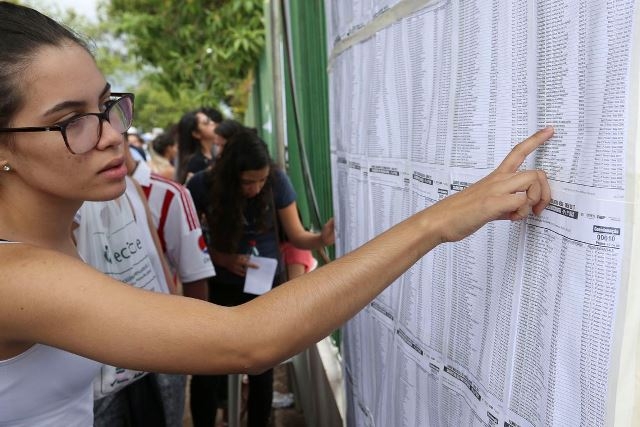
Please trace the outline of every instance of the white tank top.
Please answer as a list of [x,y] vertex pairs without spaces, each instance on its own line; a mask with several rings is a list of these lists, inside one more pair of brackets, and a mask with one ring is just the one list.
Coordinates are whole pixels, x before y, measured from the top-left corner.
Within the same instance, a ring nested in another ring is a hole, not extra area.
[[92,381],[99,372],[101,364],[77,355],[41,344],[36,344],[24,352],[7,360],[0,360],[0,427],[49,427],[68,426],[89,427],[93,425],[93,394]]
[[65,351],[44,345],[36,344],[25,352],[11,359],[0,361],[0,427],[14,427],[77,426],[88,427],[93,425],[93,394],[92,381],[99,372],[101,364]]

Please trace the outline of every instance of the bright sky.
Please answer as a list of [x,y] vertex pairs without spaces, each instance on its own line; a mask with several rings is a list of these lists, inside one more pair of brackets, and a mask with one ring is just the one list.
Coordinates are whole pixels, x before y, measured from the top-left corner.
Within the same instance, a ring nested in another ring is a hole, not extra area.
[[63,10],[70,8],[75,10],[78,14],[84,15],[90,19],[96,21],[96,6],[97,0],[28,0],[23,3],[29,6],[33,7],[37,9],[44,5],[49,7],[54,4],[58,7]]

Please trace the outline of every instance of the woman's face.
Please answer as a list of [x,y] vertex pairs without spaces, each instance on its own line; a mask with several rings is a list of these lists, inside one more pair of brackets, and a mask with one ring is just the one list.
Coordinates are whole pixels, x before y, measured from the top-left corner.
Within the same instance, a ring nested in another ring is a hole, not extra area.
[[214,132],[213,141],[214,145],[216,145],[221,150],[224,145],[225,145],[227,141],[225,138],[218,134]]
[[261,169],[245,171],[240,174],[240,185],[243,196],[247,198],[252,198],[258,195],[263,188],[269,175],[269,168],[268,166]]
[[[57,131],[25,133],[11,133],[13,144],[0,143],[0,163],[8,163],[12,169],[5,181],[17,191],[36,191],[39,197],[51,197],[77,201],[86,200],[105,200],[112,199],[122,194],[125,188],[124,178],[127,172],[125,164],[123,138],[108,122],[102,122],[102,135],[94,148],[83,154],[73,154],[68,151],[61,133]],[[24,104],[11,119],[10,127],[37,127],[50,126],[80,114],[102,112],[105,108],[105,102],[109,100],[110,88],[89,53],[73,42],[61,47],[44,47],[35,55],[21,85],[25,90],[23,94]]]
[[196,115],[197,124],[196,129],[192,133],[194,137],[202,142],[214,143],[215,134],[214,132],[216,124],[205,114],[201,112],[197,112]]

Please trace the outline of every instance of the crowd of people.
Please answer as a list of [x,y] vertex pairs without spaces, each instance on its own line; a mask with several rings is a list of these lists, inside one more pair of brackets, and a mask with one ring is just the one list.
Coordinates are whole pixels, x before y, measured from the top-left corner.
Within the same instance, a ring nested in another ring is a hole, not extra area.
[[[265,426],[270,421],[273,366],[313,344],[356,314],[417,260],[440,243],[460,240],[493,219],[519,220],[542,211],[551,198],[545,173],[519,169],[525,158],[554,133],[545,128],[514,147],[499,167],[478,183],[418,213],[349,254],[307,274],[316,265],[307,251],[334,244],[334,225],[331,219],[317,232],[307,231],[300,221],[294,189],[285,172],[273,162],[258,132],[205,107],[185,113],[174,128],[146,141],[131,133],[135,95],[112,91],[85,44],[73,32],[33,9],[0,1],[0,175],[0,424],[4,426],[110,425],[182,425],[187,375],[191,375],[191,409],[194,426],[211,426],[224,391],[224,374],[249,374],[248,426]],[[258,291],[245,287],[252,272],[264,266],[269,258],[274,262],[273,272]]]
[[[200,108],[184,114],[176,125],[146,141],[135,127],[128,131],[127,168],[135,183],[142,186],[144,197],[129,196],[148,203],[160,243],[156,251],[166,256],[172,271],[182,272],[176,278],[184,295],[206,300],[222,306],[236,306],[257,298],[257,294],[243,291],[244,281],[248,268],[258,268],[251,260],[251,253],[279,261],[269,289],[318,266],[311,251],[334,243],[333,220],[328,221],[320,233],[309,232],[302,226],[296,203],[296,193],[285,172],[272,161],[266,144],[260,138],[256,130],[223,115],[215,108]],[[190,409],[193,426],[213,426],[217,415],[216,408],[224,409],[227,401],[227,375],[194,375],[190,382]],[[248,425],[266,426],[270,416],[273,391],[273,370],[269,369],[262,373],[248,376],[249,393],[246,404]],[[117,412],[117,419],[124,419],[124,411],[130,406],[131,390],[149,387],[150,376],[122,392],[100,399],[96,408],[96,419],[106,418],[105,426],[114,424],[113,414]],[[158,402],[174,409],[164,411],[167,425],[179,425],[179,406],[183,404],[184,380],[182,376],[171,397]],[[205,248],[207,253],[201,264],[214,267],[204,268],[194,284],[194,261],[199,259],[192,251],[196,248]],[[189,242],[181,242],[181,236],[189,236],[185,226],[191,222],[196,231]],[[109,417],[100,416],[105,405],[111,408]],[[144,407],[159,403],[151,400]],[[187,202],[179,207],[180,200]]]
[[[154,274],[166,283],[154,290],[167,293],[176,293],[225,306],[236,306],[254,299],[258,294],[244,291],[244,281],[248,268],[259,268],[251,260],[251,254],[277,260],[277,268],[267,288],[273,288],[318,266],[311,250],[334,244],[333,220],[328,221],[320,233],[309,232],[302,226],[296,203],[296,193],[285,172],[273,162],[266,145],[255,130],[224,116],[215,108],[200,108],[183,114],[179,122],[160,133],[157,128],[151,139],[132,126],[127,132],[125,158],[128,174],[125,195],[115,201],[85,202],[76,215],[76,229],[83,231],[82,245],[78,245],[80,254],[87,263],[114,277],[113,270],[101,264],[99,253],[93,258],[91,247],[102,248],[106,242],[89,240],[86,235],[107,236],[103,228],[93,230],[91,218],[113,215],[141,225],[144,230],[139,234],[148,236],[145,249],[155,264]],[[126,425],[145,416],[136,408],[163,414],[162,423],[168,426],[180,426],[182,422],[187,378],[183,375],[146,374],[129,381],[121,374],[123,386],[96,400],[94,407],[95,425],[106,426]],[[193,374],[190,383],[190,415],[194,426],[212,426],[226,409],[228,380],[226,375],[205,375]],[[273,391],[273,370],[269,369],[259,374],[247,376],[248,392],[246,410],[248,426],[267,426],[270,417]],[[141,287],[140,283],[134,278],[127,283]],[[129,204],[132,208],[131,214],[121,206]],[[122,230],[121,221],[114,222],[117,228]],[[97,208],[99,213],[90,215]]]

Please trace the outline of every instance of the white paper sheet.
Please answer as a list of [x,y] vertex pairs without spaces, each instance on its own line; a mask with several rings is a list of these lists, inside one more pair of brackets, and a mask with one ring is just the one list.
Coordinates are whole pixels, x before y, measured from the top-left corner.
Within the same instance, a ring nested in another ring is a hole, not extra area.
[[618,399],[612,387],[618,367],[613,350],[621,327],[616,322],[625,270],[631,262],[624,250],[630,239],[627,214],[635,200],[628,183],[637,171],[628,169],[629,135],[629,94],[636,90],[629,69],[638,44],[632,36],[636,0],[539,0],[530,3],[507,0],[454,0],[438,2],[381,30],[372,37],[337,56],[331,76],[331,126],[336,196],[334,203],[339,214],[340,256],[415,212],[475,182],[496,166],[514,145],[539,128],[553,124],[557,134],[526,161],[526,167],[546,170],[552,186],[552,203],[542,216],[518,223],[495,222],[462,241],[437,247],[399,279],[345,328],[345,359],[354,391],[351,425],[489,425],[522,426],[551,425],[605,425],[614,418],[608,409]]
[[278,263],[276,259],[264,257],[257,257],[252,255],[249,259],[250,263],[258,264],[258,268],[248,268],[246,273],[244,289],[244,292],[256,295],[261,295],[271,290],[273,281]]

